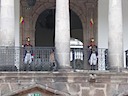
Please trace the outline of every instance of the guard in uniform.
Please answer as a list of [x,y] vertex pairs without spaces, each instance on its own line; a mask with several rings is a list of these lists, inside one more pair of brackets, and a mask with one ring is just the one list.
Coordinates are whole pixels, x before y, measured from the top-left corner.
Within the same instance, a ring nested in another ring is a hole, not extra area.
[[24,49],[23,48],[24,52],[24,66],[26,66],[27,68],[28,71],[28,67],[29,68],[31,63],[32,63],[33,59],[33,54],[32,45],[30,43],[30,39],[31,38],[27,37],[26,41],[26,45],[25,43],[23,47]]
[[88,45],[89,52],[88,50],[89,57],[88,58],[90,66],[91,66],[91,70],[96,70],[96,67],[98,59],[97,56],[98,58],[98,52],[96,44],[95,46],[94,38],[91,38],[91,41],[89,47]]

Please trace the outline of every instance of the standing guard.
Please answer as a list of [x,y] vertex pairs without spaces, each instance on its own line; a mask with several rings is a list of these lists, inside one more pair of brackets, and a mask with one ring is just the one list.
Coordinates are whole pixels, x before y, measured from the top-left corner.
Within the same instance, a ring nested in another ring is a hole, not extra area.
[[33,54],[32,45],[30,43],[30,37],[27,37],[26,40],[26,44],[23,46],[24,50],[23,48],[24,52],[24,62],[25,66],[24,64],[25,67],[26,65],[27,69],[29,68],[31,63],[32,63],[33,59]]
[[88,45],[89,52],[88,50],[89,58],[88,56],[89,63],[91,67],[91,70],[96,70],[97,61],[98,59],[97,60],[98,54],[98,50],[96,44],[95,46],[94,38],[91,38],[91,41],[89,47]]

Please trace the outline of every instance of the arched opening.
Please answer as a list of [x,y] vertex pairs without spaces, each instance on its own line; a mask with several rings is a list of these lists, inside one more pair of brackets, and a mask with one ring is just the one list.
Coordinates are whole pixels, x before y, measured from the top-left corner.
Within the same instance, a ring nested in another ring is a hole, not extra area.
[[47,9],[41,13],[38,18],[36,24],[35,29],[36,27],[35,38],[35,45],[40,47],[45,46],[54,46],[54,39],[55,27],[54,29],[55,25],[55,22],[54,24],[55,20],[54,17],[55,19],[55,10],[53,9]]
[[[39,15],[37,20],[36,23],[35,30],[36,28],[35,35],[35,46],[42,47],[46,46],[49,47],[53,47],[54,45],[55,29],[55,9],[47,9],[44,11]],[[77,14],[71,10],[70,11],[70,30],[71,38],[75,38],[83,42],[83,32],[82,23]]]
[[70,34],[71,38],[74,38],[80,40],[82,43],[83,41],[83,30],[81,20],[80,21],[79,17],[74,11],[70,10],[70,28],[71,28],[70,32],[71,36]]

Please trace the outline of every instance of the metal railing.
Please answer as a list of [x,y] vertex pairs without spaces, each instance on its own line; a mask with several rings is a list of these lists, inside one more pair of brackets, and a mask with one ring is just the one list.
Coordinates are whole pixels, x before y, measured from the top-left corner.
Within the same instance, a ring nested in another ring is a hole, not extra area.
[[[36,47],[29,49],[26,50],[25,48],[21,47],[22,48],[14,47],[0,47],[0,71],[48,71],[52,70],[52,64],[49,59],[51,57],[49,57],[51,53],[54,48],[50,47]],[[28,53],[27,53],[27,50],[33,51]],[[26,55],[27,55],[29,56],[27,58]],[[29,55],[27,54],[31,54]],[[31,62],[30,60],[31,58]]]
[[[50,56],[54,49],[53,47],[34,47],[30,49],[26,49],[22,47],[0,47],[0,71],[49,71],[58,70],[56,66],[56,70],[55,68],[55,64],[53,64],[57,62],[51,62],[50,60]],[[74,49],[76,48],[72,49],[71,48],[70,55],[70,64],[74,70],[78,69],[80,70],[84,70],[84,66],[86,57],[88,61],[88,59],[88,50],[82,48],[78,49],[80,48]],[[101,70],[105,70],[109,68],[108,65],[108,61],[107,50],[105,49],[98,49],[98,69]],[[29,50],[28,54],[27,55],[27,50]],[[30,59],[31,57],[31,61]],[[89,62],[87,61],[87,63]],[[29,57],[26,57],[27,56]]]
[[[88,67],[90,68],[84,68],[84,64],[88,64],[86,65],[90,66],[89,62],[90,56],[90,51],[87,49],[85,49],[81,48],[83,49],[79,48],[80,49],[73,48],[75,49],[71,49],[70,56],[71,65],[75,72],[76,69],[82,70],[85,69],[89,70],[92,68]],[[100,70],[109,70],[108,57],[108,49],[103,48],[99,48],[98,51],[97,62],[96,66],[97,68],[95,69]]]

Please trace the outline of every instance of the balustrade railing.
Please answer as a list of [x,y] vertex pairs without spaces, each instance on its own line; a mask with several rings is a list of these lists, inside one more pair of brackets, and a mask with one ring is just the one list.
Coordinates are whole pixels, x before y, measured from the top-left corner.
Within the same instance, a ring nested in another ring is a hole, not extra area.
[[[0,71],[53,71],[58,70],[57,63],[53,61],[51,61],[51,56],[50,58],[52,51],[53,53],[54,48],[52,47],[34,47],[30,49],[26,49],[22,47],[0,47]],[[88,54],[88,50],[86,50],[82,48],[76,48],[72,49],[71,48],[70,55],[70,64],[74,70],[84,70],[84,64],[88,64],[89,64],[88,61],[85,63],[84,60],[88,60],[89,57]],[[98,60],[97,64],[98,66],[98,70],[104,70],[109,69],[108,63],[108,59],[107,50],[105,49],[98,49]],[[52,59],[54,59],[54,55],[53,54]],[[86,58],[88,59],[85,59]],[[56,59],[55,60],[56,62]]]

